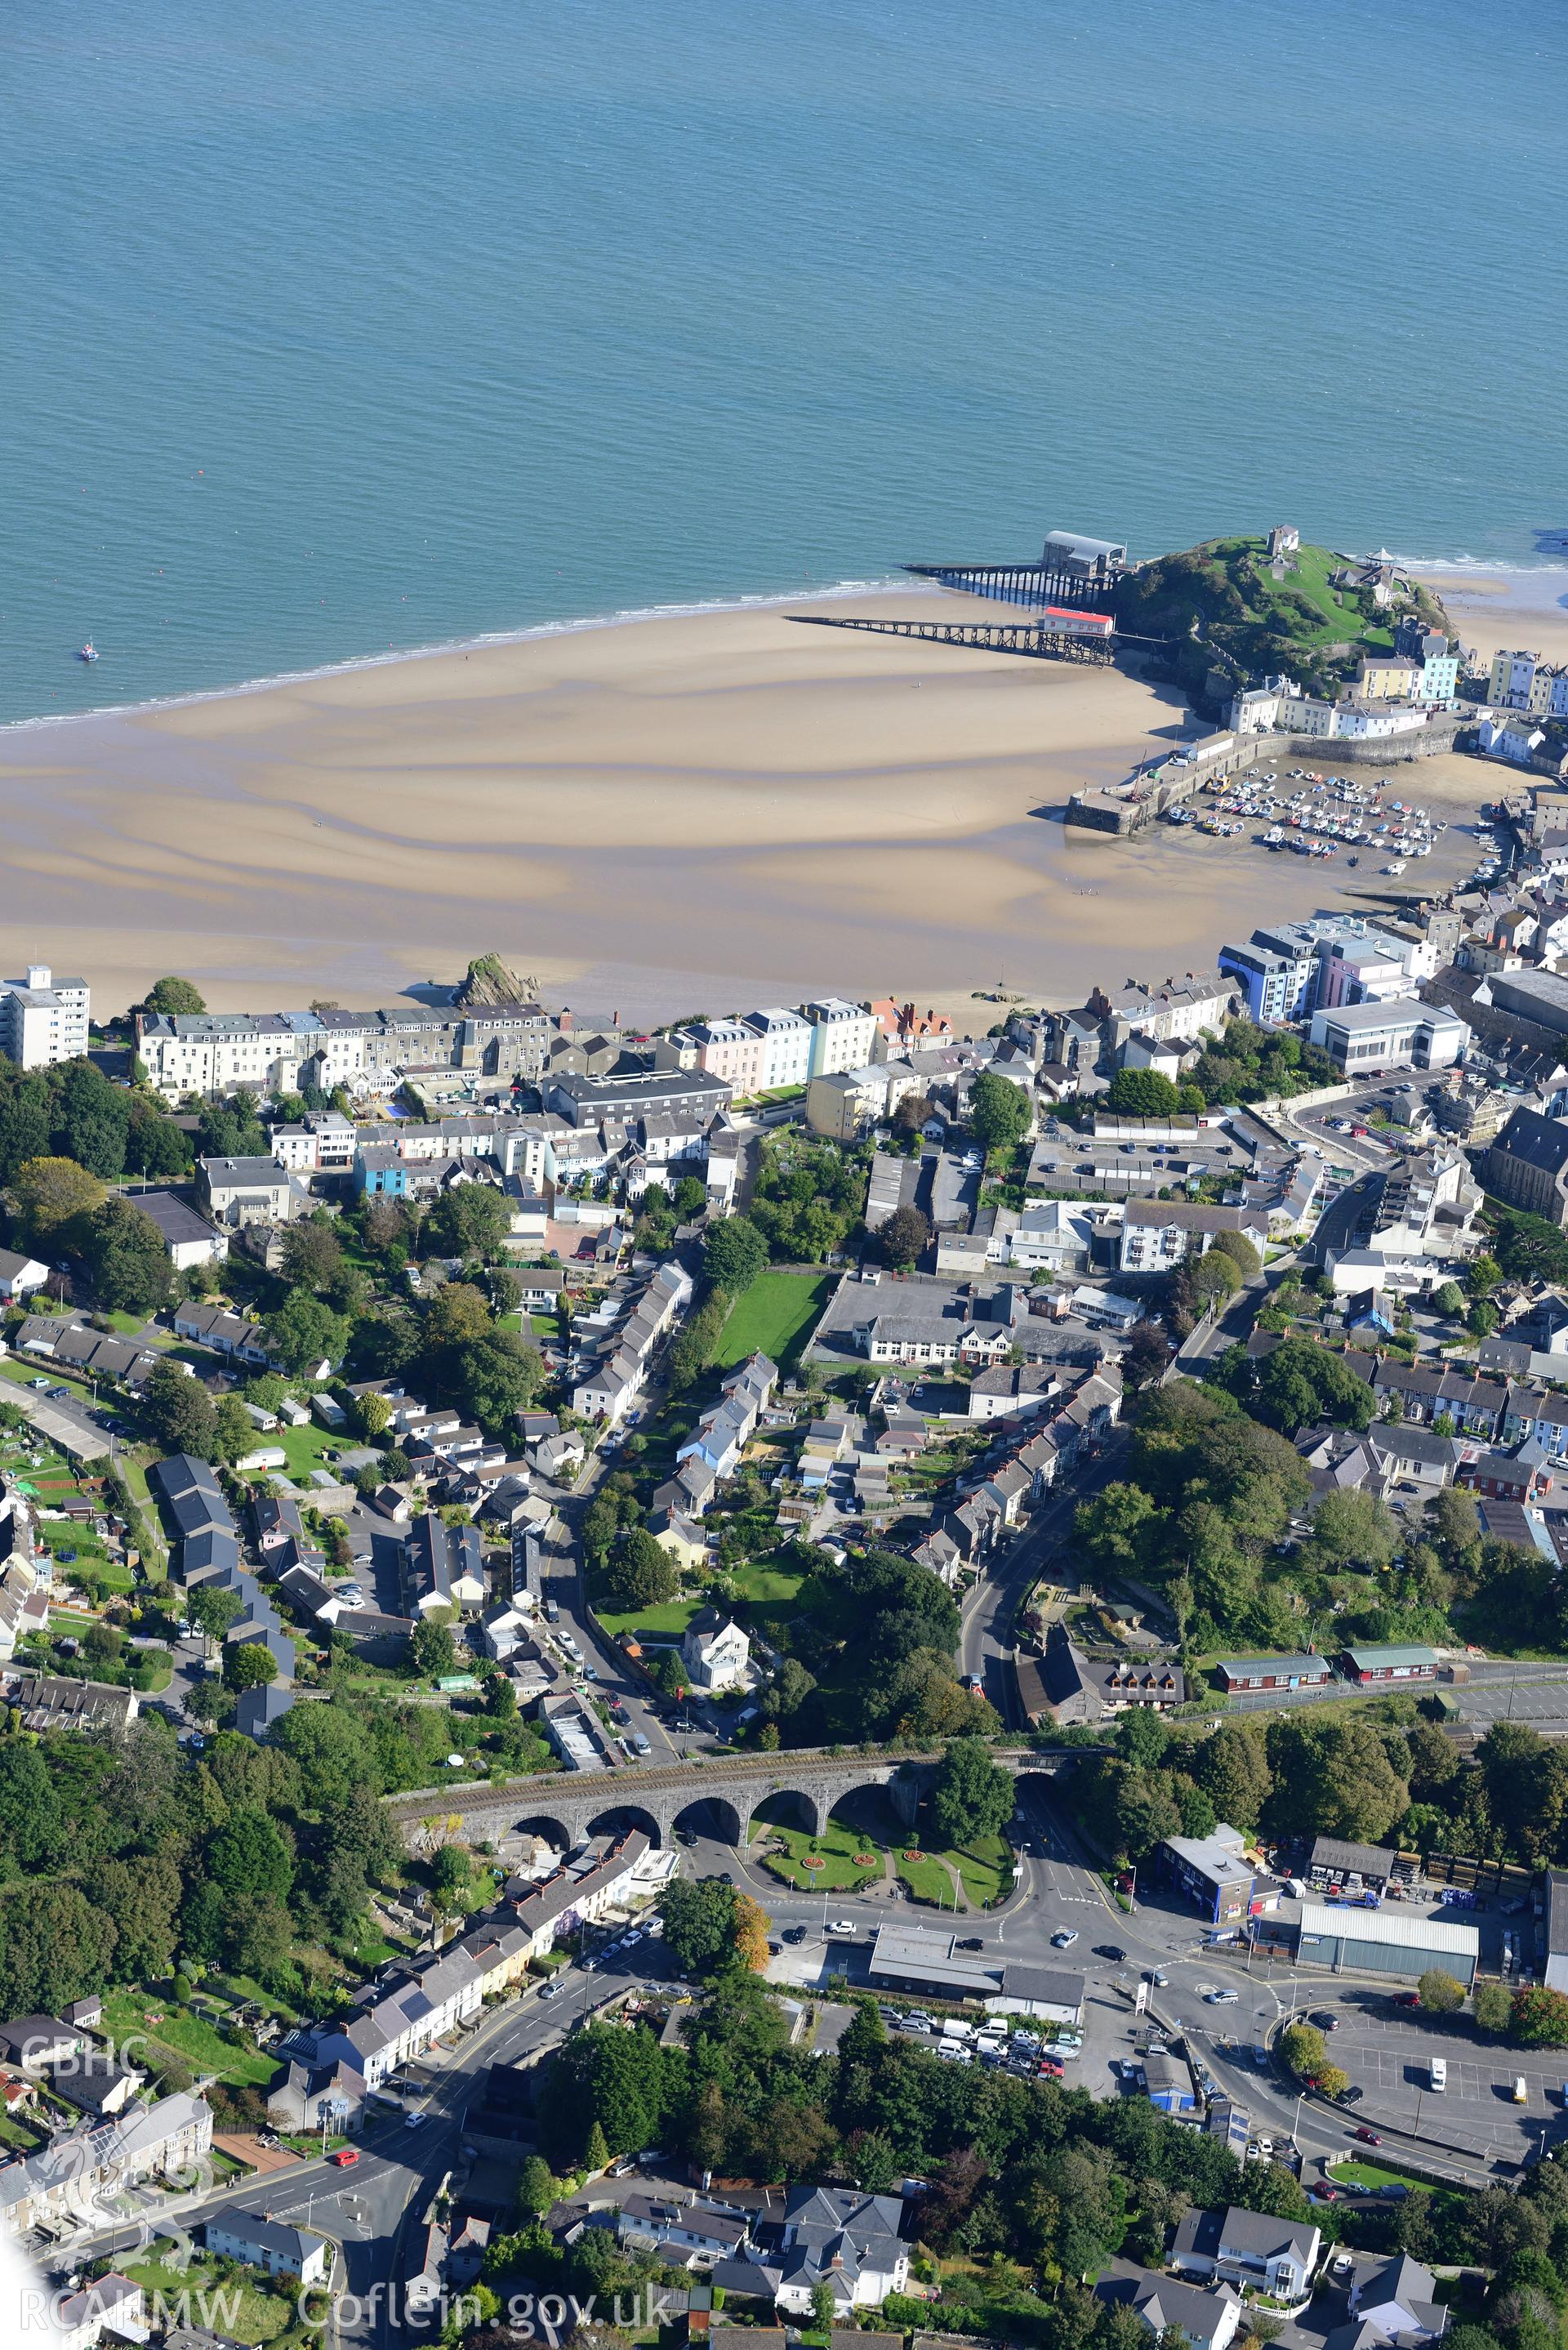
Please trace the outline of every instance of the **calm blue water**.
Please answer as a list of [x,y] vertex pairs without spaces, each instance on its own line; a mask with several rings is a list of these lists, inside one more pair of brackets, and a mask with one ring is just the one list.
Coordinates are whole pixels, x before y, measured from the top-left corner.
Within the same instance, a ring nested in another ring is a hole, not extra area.
[[[1467,0],[1385,11],[1360,0],[791,0],[771,10],[687,0],[147,0],[85,12],[12,0],[0,29],[0,202],[5,287],[0,368],[0,718],[130,702],[562,619],[886,577],[902,557],[1026,554],[1057,523],[1125,538],[1140,552],[1282,518],[1343,546],[1531,563],[1567,524],[1568,47],[1561,0],[1496,0],[1480,29]],[[104,656],[90,672],[69,657],[89,631]]]

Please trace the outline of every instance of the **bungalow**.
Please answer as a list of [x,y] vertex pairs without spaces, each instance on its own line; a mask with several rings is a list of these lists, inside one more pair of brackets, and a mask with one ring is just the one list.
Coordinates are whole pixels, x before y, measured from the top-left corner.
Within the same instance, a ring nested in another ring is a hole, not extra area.
[[1280,1656],[1242,1658],[1222,1660],[1216,1669],[1224,1691],[1324,1687],[1334,1678],[1329,1659],[1314,1655],[1293,1654]]
[[12,1303],[43,1287],[48,1277],[49,1266],[27,1254],[0,1248],[0,1298]]
[[230,2206],[205,2222],[203,2236],[206,2250],[220,2258],[232,2259],[276,2277],[287,2277],[306,2285],[321,2282],[329,2275],[332,2262],[331,2249],[327,2238],[273,2219],[269,2212],[240,2206]]
[[748,2241],[751,2224],[743,2212],[700,2201],[695,2196],[633,2194],[622,2204],[617,2227],[619,2241],[629,2246],[666,2249],[689,2255],[687,2266],[736,2256]]
[[192,1302],[177,1305],[172,1318],[175,1336],[209,1347],[230,1357],[264,1367],[273,1360],[257,1327],[222,1305]]
[[1342,1677],[1366,1688],[1436,1679],[1439,1660],[1435,1651],[1423,1646],[1392,1646],[1347,1648],[1336,1659]]

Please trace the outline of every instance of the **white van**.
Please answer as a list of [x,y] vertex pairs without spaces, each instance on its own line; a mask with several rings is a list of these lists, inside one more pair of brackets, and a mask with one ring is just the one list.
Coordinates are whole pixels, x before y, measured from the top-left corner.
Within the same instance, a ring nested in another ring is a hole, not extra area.
[[975,2027],[966,2022],[953,2017],[943,2020],[941,2027],[941,2036],[945,2041],[967,2043],[973,2035]]
[[1528,2087],[1525,2076],[1516,2076],[1513,2084],[1512,2101],[1517,2105],[1525,2105],[1528,2101]]
[[1432,2091],[1439,2093],[1447,2092],[1447,2061],[1440,2057],[1433,2057],[1430,2063],[1430,2086]]

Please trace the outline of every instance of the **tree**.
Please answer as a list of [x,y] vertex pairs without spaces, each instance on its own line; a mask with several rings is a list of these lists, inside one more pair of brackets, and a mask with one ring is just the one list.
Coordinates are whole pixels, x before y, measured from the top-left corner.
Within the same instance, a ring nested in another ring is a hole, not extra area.
[[236,1693],[271,1683],[277,1676],[278,1663],[263,1641],[239,1641],[226,1650],[223,1661],[223,1677],[226,1687]]
[[1322,2033],[1314,2026],[1299,2022],[1289,2025],[1281,2036],[1278,2044],[1282,2059],[1296,2078],[1315,2079],[1328,2061],[1325,2041]]
[[635,1527],[622,1534],[599,1572],[599,1592],[602,1603],[617,1612],[657,1605],[672,1598],[680,1584],[674,1561],[645,1528]]
[[1088,1557],[1099,1565],[1116,1569],[1141,1565],[1146,1558],[1149,1536],[1160,1513],[1142,1486],[1127,1482],[1114,1482],[1090,1501],[1079,1504],[1074,1519],[1077,1541]]
[[1262,1260],[1255,1245],[1246,1234],[1240,1232],[1222,1231],[1213,1235],[1210,1250],[1231,1258],[1244,1279],[1254,1278],[1262,1270]]
[[295,1289],[263,1319],[262,1329],[265,1343],[290,1376],[314,1376],[322,1361],[334,1365],[340,1361],[347,1348],[349,1334],[348,1321],[305,1290]]
[[1012,1776],[992,1763],[988,1749],[980,1739],[965,1737],[950,1742],[937,1771],[930,1795],[930,1814],[935,1829],[946,1846],[961,1848],[978,1837],[998,1834],[1015,1809],[1016,1793]]
[[384,1433],[390,1422],[392,1409],[384,1396],[370,1392],[359,1397],[355,1407],[355,1416],[358,1431],[367,1441],[372,1443]]
[[735,1954],[741,1964],[753,1972],[759,1974],[765,1972],[769,1959],[769,1917],[758,1903],[744,1892],[737,1892],[734,1907],[733,1932]]
[[453,1184],[431,1207],[425,1229],[441,1253],[462,1258],[489,1258],[500,1249],[511,1232],[512,1211],[502,1191],[489,1181],[475,1180]]
[[38,1748],[10,1742],[0,1745],[0,1850],[15,1868],[28,1872],[48,1864],[65,1833],[65,1820],[53,1780]]
[[514,2191],[518,2211],[525,2216],[541,2217],[556,2199],[558,2190],[557,2182],[542,2157],[535,2154],[525,2157],[520,2168]]
[[1198,1783],[1210,1797],[1220,1818],[1247,1834],[1254,1832],[1272,1791],[1272,1783],[1261,1736],[1238,1724],[1226,1724],[1205,1740],[1198,1751],[1194,1770]]
[[[664,1897],[665,1942],[684,1970],[697,1975],[711,1973],[736,1959],[742,1925],[752,1930],[751,1918],[742,1919],[739,1904],[746,1899],[748,1911],[763,1914],[736,1888],[714,1878],[693,1884],[677,1878],[670,1884]],[[765,1918],[763,1935],[764,1964],[766,1956]]]
[[1568,2047],[1568,1997],[1542,1985],[1523,1985],[1514,1992],[1511,2004],[1511,2027],[1514,2037],[1523,2045],[1544,2047]]
[[178,1865],[168,1855],[142,1852],[131,1862],[111,1859],[99,1862],[93,1872],[93,1900],[112,1920],[116,1934],[116,1971],[123,1978],[161,1979],[168,1972],[175,1952],[182,1884]]
[[1018,1085],[991,1070],[982,1070],[974,1079],[967,1100],[967,1122],[975,1139],[986,1152],[1013,1149],[1027,1135],[1034,1116],[1029,1097]]
[[108,1983],[116,1932],[111,1918],[73,1885],[65,1882],[37,1881],[6,1888],[0,1896],[0,2002],[10,2015],[56,2012],[70,2002],[102,1991]]
[[212,1584],[191,1590],[182,1601],[187,1619],[210,1638],[221,1640],[244,1610],[244,1602],[238,1593]]
[[265,1811],[241,1808],[209,1840],[206,1854],[206,1872],[212,1884],[234,1899],[270,1897],[284,1899],[294,1879],[291,1852],[279,1827]]
[[1450,1280],[1439,1285],[1433,1295],[1432,1305],[1438,1313],[1449,1318],[1459,1318],[1465,1311],[1465,1301],[1463,1293],[1457,1283]]
[[29,1159],[17,1168],[10,1184],[9,1201],[18,1235],[27,1246],[46,1253],[72,1245],[72,1233],[86,1229],[87,1222],[105,1201],[104,1183],[71,1158],[46,1156]]
[[238,1397],[229,1393],[219,1399],[215,1409],[215,1451],[217,1459],[232,1464],[247,1455],[256,1444],[257,1430],[246,1413]]
[[1376,1727],[1369,1721],[1309,1712],[1271,1721],[1266,1733],[1267,1752],[1274,1783],[1268,1818],[1272,1833],[1325,1835],[1362,1843],[1381,1843],[1408,1805],[1408,1784],[1397,1773]]
[[426,1347],[438,1351],[453,1350],[484,1338],[493,1328],[489,1305],[483,1292],[472,1283],[454,1281],[442,1284],[431,1301],[425,1318],[424,1336]]
[[825,2279],[820,2279],[811,2289],[810,2301],[811,2323],[813,2329],[826,2340],[831,2337],[837,2314],[836,2298],[832,2285]]
[[206,1011],[205,1000],[192,983],[182,977],[169,974],[157,980],[150,989],[140,1009],[149,1013],[169,1015],[197,1015]]
[[141,1414],[152,1436],[167,1453],[184,1452],[202,1461],[212,1461],[216,1448],[217,1419],[213,1403],[199,1381],[181,1364],[165,1358],[153,1369],[141,1394]]
[[287,1227],[281,1243],[282,1276],[287,1287],[323,1290],[340,1274],[344,1262],[342,1246],[329,1219],[318,1212]]
[[1170,1078],[1152,1068],[1124,1066],[1114,1073],[1106,1097],[1106,1106],[1113,1115],[1138,1118],[1168,1118],[1177,1113],[1179,1103],[1178,1087]]
[[1465,1995],[1462,1986],[1443,1970],[1434,1968],[1424,1970],[1418,1980],[1417,1990],[1422,2008],[1436,2013],[1453,2013],[1462,2007]]
[[611,2158],[611,2152],[601,2124],[596,2118],[589,2131],[583,2159],[583,2168],[591,2175],[601,2172],[607,2168]]
[[1127,1336],[1120,1365],[1125,1382],[1134,1389],[1142,1388],[1162,1374],[1169,1358],[1169,1345],[1163,1332],[1156,1323],[1145,1320],[1135,1325]]
[[457,1649],[446,1611],[437,1610],[416,1624],[410,1640],[410,1656],[417,1671],[427,1678],[433,1679],[452,1674],[457,1669]]
[[894,1268],[907,1269],[912,1266],[927,1250],[931,1238],[931,1227],[928,1219],[919,1208],[911,1204],[898,1207],[875,1234],[877,1248],[884,1263]]
[[151,1218],[130,1201],[117,1198],[107,1200],[89,1218],[81,1237],[81,1253],[90,1274],[96,1300],[100,1309],[151,1314],[167,1300],[171,1284],[171,1269],[161,1234]]
[[1508,2030],[1511,2016],[1511,1995],[1502,1981],[1478,1981],[1472,1994],[1472,2006],[1475,2022],[1479,2029],[1499,2036]]
[[1312,1548],[1315,1561],[1324,1572],[1334,1573],[1350,1567],[1370,1572],[1387,1566],[1400,1538],[1398,1524],[1387,1505],[1373,1493],[1348,1490],[1329,1492],[1320,1503],[1314,1523]]
[[533,1403],[545,1381],[545,1364],[536,1347],[524,1342],[516,1331],[490,1328],[483,1336],[459,1347],[451,1364],[451,1379],[456,1399],[469,1417],[494,1434],[512,1424],[517,1413]]
[[768,1263],[768,1244],[763,1233],[747,1215],[738,1214],[711,1226],[703,1243],[702,1276],[711,1289],[721,1290],[732,1299],[749,1288]]

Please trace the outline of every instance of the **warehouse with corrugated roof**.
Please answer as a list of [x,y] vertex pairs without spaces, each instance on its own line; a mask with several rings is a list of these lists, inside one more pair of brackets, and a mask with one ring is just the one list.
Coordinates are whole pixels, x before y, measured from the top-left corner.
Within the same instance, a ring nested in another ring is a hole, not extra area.
[[1480,1936],[1476,1929],[1442,1918],[1345,1906],[1308,1903],[1301,1906],[1297,1921],[1296,1963],[1343,1972],[1376,1973],[1413,1981],[1429,1968],[1441,1969],[1469,1991],[1479,1964]]

